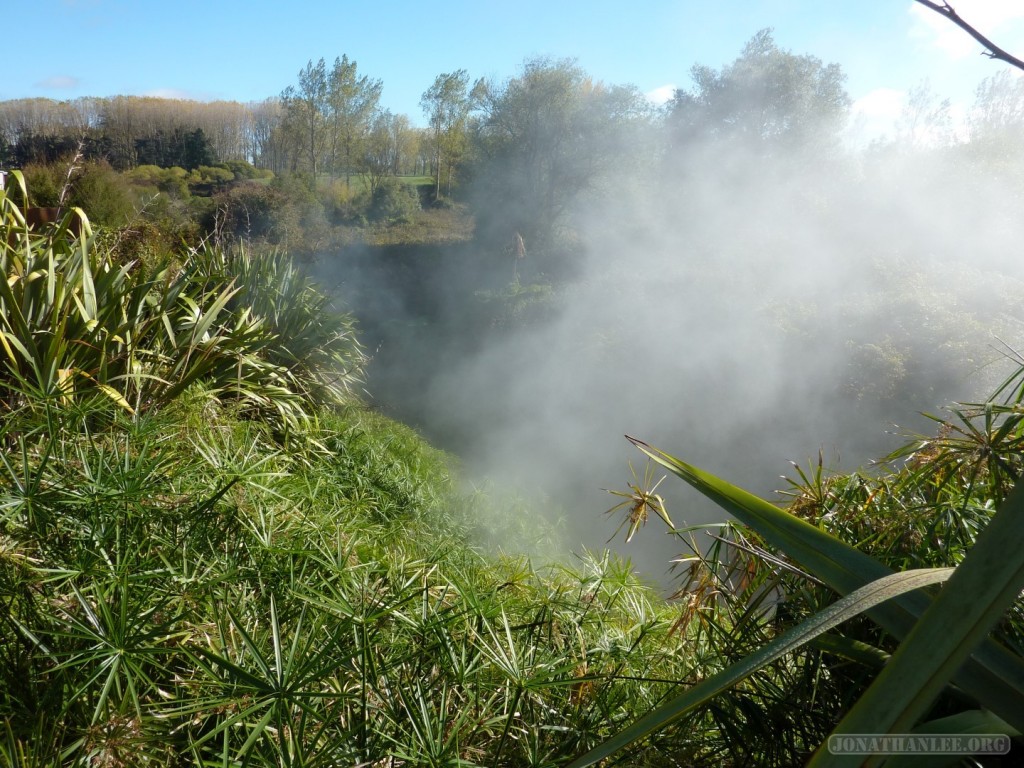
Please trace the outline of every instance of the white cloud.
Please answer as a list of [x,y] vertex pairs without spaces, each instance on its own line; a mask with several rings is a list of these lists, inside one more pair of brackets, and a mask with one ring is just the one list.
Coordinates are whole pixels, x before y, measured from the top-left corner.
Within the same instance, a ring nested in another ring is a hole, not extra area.
[[854,113],[873,118],[886,117],[893,118],[898,117],[906,101],[907,95],[905,91],[889,88],[878,88],[855,101],[852,107]]
[[890,88],[878,88],[868,93],[854,102],[851,109],[851,117],[848,138],[853,144],[862,144],[892,134],[907,102],[907,95],[906,91]]
[[166,99],[187,100],[203,100],[203,99],[183,89],[169,88],[157,88],[146,92],[142,95],[150,97]]
[[[939,14],[914,1],[908,11],[912,17],[910,33],[912,38],[933,46],[955,60],[979,53],[981,46],[961,28]],[[973,0],[954,4],[959,16],[982,34],[1004,49],[1012,48],[1014,40],[996,40],[1000,31],[1004,31],[1008,24],[1016,20],[1024,20],[1024,4],[1019,0]]]
[[58,75],[49,77],[35,83],[36,87],[47,89],[51,89],[64,90],[77,88],[80,84],[80,80],[75,77],[67,75]]
[[673,98],[675,92],[677,87],[675,84],[666,84],[645,93],[646,98],[654,104],[660,106],[666,103]]

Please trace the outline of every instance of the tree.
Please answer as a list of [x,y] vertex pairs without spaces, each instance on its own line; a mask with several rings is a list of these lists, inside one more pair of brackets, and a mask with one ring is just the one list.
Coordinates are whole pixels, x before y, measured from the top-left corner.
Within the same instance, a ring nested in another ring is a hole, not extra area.
[[353,171],[359,172],[363,157],[360,147],[365,141],[378,106],[382,91],[381,80],[372,80],[367,76],[358,77],[357,64],[344,54],[340,59],[336,59],[327,83],[326,111],[330,141],[330,159],[332,171],[337,171],[339,159],[345,174],[346,187],[350,187],[350,177]]
[[779,148],[810,145],[821,141],[828,147],[835,143],[844,124],[850,101],[843,84],[846,77],[837,64],[824,64],[814,56],[798,56],[778,48],[769,29],[763,29],[751,39],[734,62],[718,71],[706,66],[694,66],[690,73],[695,85],[694,91],[677,90],[670,106],[670,118],[677,145],[700,140],[745,140],[748,145],[768,154]]
[[460,69],[455,72],[438,75],[432,85],[422,96],[420,104],[428,119],[434,154],[435,196],[440,197],[441,182],[443,171],[447,169],[447,192],[450,196],[454,168],[464,154],[467,146],[466,122],[471,109],[471,103],[468,91],[469,77],[466,70]]
[[369,188],[371,199],[386,178],[395,174],[398,161],[399,149],[395,141],[395,125],[397,117],[387,110],[383,110],[376,115],[367,137],[364,155],[364,163],[369,182]]
[[927,80],[909,90],[907,101],[902,110],[897,126],[897,143],[915,149],[937,146],[946,146],[953,141],[953,125],[951,111],[951,103],[948,98],[940,99],[932,90]]
[[269,98],[256,104],[250,105],[251,119],[249,123],[250,137],[249,136],[250,149],[253,165],[269,169],[278,174],[286,168],[287,154],[287,141],[283,128],[283,111],[280,99]]
[[413,127],[409,117],[403,114],[390,116],[387,126],[391,136],[392,175],[398,175],[415,170],[415,164],[419,152],[421,140],[421,131]]
[[126,170],[136,166],[135,141],[139,135],[137,107],[136,101],[132,97],[118,96],[107,101],[101,111],[100,120],[100,128],[109,141],[111,153],[109,161],[115,169]]
[[1020,145],[1020,133],[1024,123],[1024,83],[1018,78],[1013,76],[1009,70],[1004,70],[996,75],[983,80],[976,90],[976,100],[969,119],[969,126],[972,143],[1001,144],[1006,148]]
[[298,87],[289,86],[282,92],[281,101],[290,127],[298,136],[302,153],[308,158],[311,183],[315,185],[326,136],[326,118],[328,107],[328,83],[325,61],[321,58],[315,65],[311,59],[299,73]]
[[137,139],[135,143],[136,158],[139,165],[153,165],[164,168],[177,167],[193,170],[205,165],[212,165],[217,161],[217,157],[202,128],[189,129],[179,126],[169,133],[159,130],[154,134]]
[[583,194],[591,191],[631,158],[623,150],[635,145],[632,131],[648,124],[650,106],[633,86],[609,86],[594,82],[571,59],[553,60],[543,58],[526,61],[521,74],[501,84],[477,82],[471,99],[482,113],[473,130],[475,156],[474,163],[478,210],[481,230],[492,229],[489,235],[508,245],[518,233],[531,253],[553,252],[559,230],[568,224],[567,215]]

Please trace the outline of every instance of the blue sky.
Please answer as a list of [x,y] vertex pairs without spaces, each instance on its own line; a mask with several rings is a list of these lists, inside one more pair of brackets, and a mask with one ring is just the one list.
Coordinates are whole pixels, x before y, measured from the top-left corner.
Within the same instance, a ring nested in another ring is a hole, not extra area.
[[[832,1],[828,0],[527,0],[496,2],[492,0],[377,0],[367,1],[163,0],[9,0],[4,11],[5,78],[0,83],[0,99],[41,96],[57,99],[127,94],[252,101],[279,94],[308,60],[346,55],[358,62],[360,72],[383,81],[383,105],[422,123],[418,99],[437,74],[464,68],[474,77],[505,78],[515,74],[524,59],[535,56],[572,57],[596,79],[611,83],[632,83],[655,98],[689,85],[689,69],[696,63],[717,67],[734,59],[745,41],[761,28],[772,27],[780,47],[842,65],[849,92],[866,118],[882,124],[897,112],[907,90],[927,78],[935,92],[965,109],[978,82],[1002,66],[979,55],[980,47],[950,23],[909,0]],[[961,0],[953,4],[961,15],[1010,51],[1024,55],[1024,0]]]

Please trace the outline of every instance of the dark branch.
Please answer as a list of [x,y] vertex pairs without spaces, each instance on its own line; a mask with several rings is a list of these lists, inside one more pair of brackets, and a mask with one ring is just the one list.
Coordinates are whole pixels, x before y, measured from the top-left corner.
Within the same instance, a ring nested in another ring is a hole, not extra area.
[[916,0],[916,1],[942,15],[964,30],[982,45],[986,49],[985,56],[1002,61],[1024,71],[1024,61],[1008,53],[994,44],[961,18],[950,4],[944,0],[940,3],[929,0]]

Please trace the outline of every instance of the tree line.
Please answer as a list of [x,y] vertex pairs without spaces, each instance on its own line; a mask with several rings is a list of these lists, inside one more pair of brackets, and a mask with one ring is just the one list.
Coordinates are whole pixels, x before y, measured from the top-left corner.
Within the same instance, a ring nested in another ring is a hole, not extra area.
[[[692,86],[679,89],[666,105],[657,108],[634,86],[597,82],[572,59],[533,58],[506,80],[472,79],[466,69],[439,74],[421,98],[425,128],[382,107],[383,82],[360,71],[356,62],[343,55],[332,62],[310,60],[280,94],[255,103],[194,101],[130,96],[59,101],[37,98],[0,101],[0,167],[56,162],[79,152],[87,159],[102,159],[121,172],[145,166],[194,170],[226,162],[247,162],[264,171],[305,179],[312,190],[326,177],[341,181],[351,197],[354,177],[370,198],[390,178],[402,175],[432,175],[435,200],[459,194],[472,198],[478,233],[506,243],[517,237],[533,250],[546,250],[565,231],[567,217],[593,192],[612,188],[639,168],[671,163],[674,172],[698,173],[685,161],[722,146],[766,161],[799,152],[812,164],[843,153],[843,133],[850,124],[851,103],[840,66],[778,48],[768,29],[755,34],[733,62],[718,69],[697,65],[691,69]],[[983,82],[966,127],[969,142],[953,130],[951,109],[924,85],[912,93],[889,147],[963,144],[969,155],[1016,167],[1008,158],[1018,152],[1013,138],[1024,124],[1024,85],[1003,73]]]

